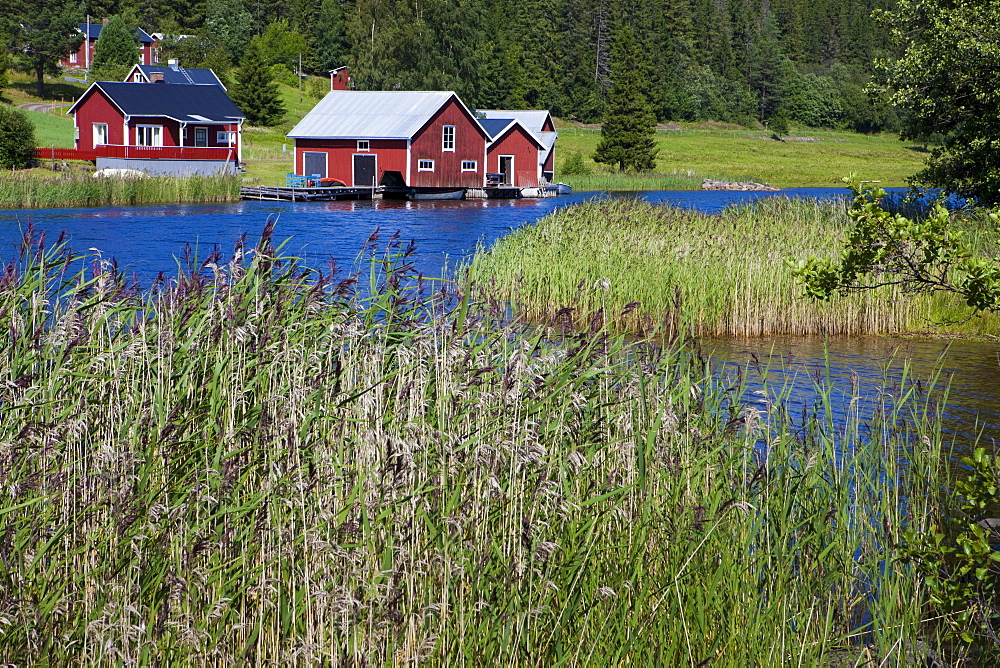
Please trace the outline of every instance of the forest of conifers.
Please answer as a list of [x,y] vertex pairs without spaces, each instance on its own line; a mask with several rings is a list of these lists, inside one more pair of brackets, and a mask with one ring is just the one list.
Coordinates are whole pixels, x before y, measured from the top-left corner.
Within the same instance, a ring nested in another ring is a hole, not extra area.
[[[659,121],[725,121],[743,124],[779,119],[817,127],[844,127],[861,131],[896,130],[898,121],[892,109],[866,92],[879,59],[894,56],[872,11],[891,8],[893,0],[209,0],[99,0],[88,3],[87,12],[95,17],[118,13],[133,14],[146,31],[200,35],[201,40],[184,40],[172,50],[189,66],[237,64],[252,36],[269,33],[270,57],[289,60],[304,45],[304,70],[314,73],[349,64],[356,87],[367,89],[451,89],[473,107],[548,107],[556,116],[588,122],[600,120],[610,82],[611,46],[616,31],[627,24],[635,32],[645,57],[634,65],[645,73],[646,94]],[[301,45],[298,49],[279,47],[282,41]]]

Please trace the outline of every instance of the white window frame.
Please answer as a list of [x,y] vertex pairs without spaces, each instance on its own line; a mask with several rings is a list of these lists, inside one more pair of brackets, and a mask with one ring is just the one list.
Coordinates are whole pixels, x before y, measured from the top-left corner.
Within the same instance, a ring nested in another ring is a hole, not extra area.
[[142,74],[138,72],[133,75],[133,82],[138,83],[142,83],[144,82],[144,78]]
[[418,167],[418,172],[434,172],[434,160],[426,159],[419,159],[417,167]]
[[[206,148],[209,147],[209,136],[207,127],[195,127],[195,147],[202,147]],[[204,138],[204,145],[198,143],[200,134],[203,134]]]
[[72,64],[78,64],[79,60],[78,59],[78,50],[74,51],[69,54],[69,63]]
[[[135,134],[136,146],[155,147],[163,147],[163,125],[140,124],[135,126]],[[151,143],[145,143],[148,139]],[[145,136],[148,131],[149,137]]]
[[[109,142],[109,129],[107,123],[93,123],[92,138],[93,147],[95,148],[100,145],[107,145]],[[98,143],[98,127],[103,127],[104,142]]]
[[357,149],[356,147],[357,152],[370,152],[370,140],[357,140]]
[[233,131],[217,131],[217,143],[231,145],[235,143],[236,137],[236,133]]
[[474,172],[478,171],[478,162],[474,160],[463,160],[461,164],[461,172]]
[[455,152],[455,126],[451,125],[446,125],[442,127],[442,152]]

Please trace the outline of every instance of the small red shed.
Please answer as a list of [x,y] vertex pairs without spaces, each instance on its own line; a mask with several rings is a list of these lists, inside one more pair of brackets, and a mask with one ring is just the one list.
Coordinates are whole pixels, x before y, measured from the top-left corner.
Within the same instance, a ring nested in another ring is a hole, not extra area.
[[329,92],[287,135],[295,141],[295,173],[335,178],[351,186],[369,187],[382,184],[387,172],[395,172],[393,181],[417,188],[479,188],[484,186],[487,133],[454,92],[374,91],[335,91]]
[[352,87],[350,75],[348,67],[344,66],[330,70],[331,86],[331,91],[336,90],[348,90]]
[[487,147],[487,174],[502,174],[501,185],[519,187],[536,187],[542,184],[542,162],[539,155],[546,149],[541,140],[516,119],[480,119],[480,123],[491,137],[490,142]]

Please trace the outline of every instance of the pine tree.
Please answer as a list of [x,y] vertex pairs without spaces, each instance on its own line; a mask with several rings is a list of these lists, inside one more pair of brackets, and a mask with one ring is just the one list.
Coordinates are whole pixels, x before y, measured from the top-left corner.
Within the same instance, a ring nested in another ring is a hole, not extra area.
[[654,169],[657,152],[655,145],[655,118],[648,102],[642,92],[643,84],[641,79],[644,68],[640,67],[642,56],[631,29],[626,26],[618,31],[612,49],[611,77],[612,84],[603,121],[602,137],[594,155],[595,162],[618,166],[620,172],[628,169],[646,171]]
[[7,6],[8,14],[3,17],[10,19],[10,26],[15,29],[14,37],[19,68],[35,75],[38,97],[45,97],[44,76],[59,74],[59,60],[79,48],[84,36],[78,32],[78,25],[83,19],[82,5],[78,5],[74,0],[50,0],[41,3],[30,0],[14,0],[13,7]]
[[126,76],[133,66],[139,62],[139,54],[134,27],[127,24],[124,19],[117,15],[111,17],[107,24],[103,26],[94,48],[94,55],[92,67],[91,78],[97,81],[120,81]]
[[3,90],[9,85],[8,72],[10,65],[10,59],[7,51],[8,41],[7,37],[0,31],[0,98],[3,98]]
[[256,38],[245,53],[236,77],[236,82],[230,95],[235,104],[246,114],[248,122],[252,125],[265,126],[274,126],[283,120],[285,111],[277,85],[273,80],[271,71],[262,57]]

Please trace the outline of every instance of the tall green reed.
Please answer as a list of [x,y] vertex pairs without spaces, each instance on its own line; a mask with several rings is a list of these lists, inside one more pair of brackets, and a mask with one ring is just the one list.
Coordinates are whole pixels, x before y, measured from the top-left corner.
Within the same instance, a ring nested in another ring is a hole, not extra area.
[[636,199],[614,198],[567,207],[498,240],[493,247],[476,254],[468,266],[470,279],[488,286],[530,319],[547,322],[555,318],[584,319],[602,308],[618,331],[641,331],[656,328],[706,335],[825,334],[872,334],[923,331],[1000,335],[1000,320],[992,316],[967,320],[965,305],[945,295],[913,296],[890,290],[874,291],[820,304],[801,299],[801,290],[784,264],[789,258],[838,254],[849,224],[844,203],[767,198],[752,204],[731,207],[716,215],[651,204]]
[[902,387],[875,396],[882,410],[852,416],[844,425],[819,419],[795,424],[782,387],[770,388],[757,407],[745,405],[743,377],[721,378],[695,350],[613,337],[597,317],[585,331],[564,334],[511,321],[497,296],[466,286],[442,290],[410,279],[409,248],[372,238],[365,272],[347,276],[303,267],[272,244],[269,228],[254,249],[239,243],[232,258],[187,259],[176,274],[142,293],[99,257],[86,270],[58,244],[48,249],[29,236],[0,278],[0,324],[11,338],[0,359],[0,583],[0,659],[12,663],[393,664],[414,661],[543,665],[817,663],[842,654],[902,663],[921,639],[924,593],[909,571],[892,560],[893,539],[904,524],[919,531],[950,476],[933,406]]
[[0,208],[33,208],[145,204],[160,203],[197,203],[234,201],[239,199],[240,178],[235,176],[150,177],[146,178],[94,178],[90,175],[67,174],[52,178],[34,178],[22,175],[10,174],[0,177]]

